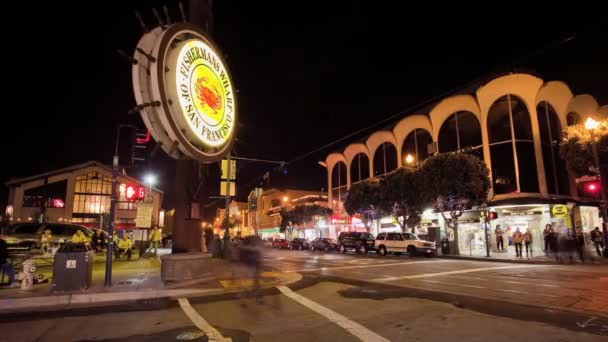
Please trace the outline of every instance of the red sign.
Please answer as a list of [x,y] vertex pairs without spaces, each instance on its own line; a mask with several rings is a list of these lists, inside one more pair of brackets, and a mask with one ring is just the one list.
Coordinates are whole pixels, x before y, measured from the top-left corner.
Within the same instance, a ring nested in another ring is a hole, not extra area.
[[65,206],[65,204],[63,200],[61,199],[53,199],[52,202],[52,206],[55,208],[64,208]]
[[127,185],[125,188],[125,198],[129,201],[143,200],[145,197],[145,187],[142,187],[134,185]]

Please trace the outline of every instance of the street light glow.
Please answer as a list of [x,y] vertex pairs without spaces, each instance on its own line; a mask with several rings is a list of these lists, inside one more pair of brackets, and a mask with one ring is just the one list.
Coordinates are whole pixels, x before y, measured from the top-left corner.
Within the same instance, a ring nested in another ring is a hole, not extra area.
[[585,128],[588,130],[594,130],[599,126],[599,122],[596,121],[592,118],[590,117],[589,116],[585,122]]
[[155,184],[157,180],[155,175],[153,174],[146,174],[144,178],[145,182],[151,186]]
[[414,158],[411,154],[407,154],[406,158],[405,159],[406,164],[410,165],[414,162]]
[[286,196],[283,197],[283,202],[287,202],[288,201],[288,197]]

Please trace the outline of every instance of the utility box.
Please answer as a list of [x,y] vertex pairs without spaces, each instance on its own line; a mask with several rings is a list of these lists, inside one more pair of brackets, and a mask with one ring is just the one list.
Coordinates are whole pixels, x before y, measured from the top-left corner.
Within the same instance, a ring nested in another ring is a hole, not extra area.
[[90,287],[92,283],[92,272],[94,257],[94,253],[89,244],[79,243],[67,243],[62,245],[55,255],[54,258],[51,292],[58,292],[84,290]]

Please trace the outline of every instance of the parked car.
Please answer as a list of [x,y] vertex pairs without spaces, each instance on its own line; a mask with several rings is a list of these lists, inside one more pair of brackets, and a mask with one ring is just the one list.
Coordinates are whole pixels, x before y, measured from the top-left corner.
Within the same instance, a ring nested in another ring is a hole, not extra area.
[[70,241],[72,237],[78,230],[82,230],[85,236],[90,239],[94,234],[89,228],[81,226],[70,224],[44,223],[20,223],[14,225],[9,228],[8,232],[4,237],[7,244],[7,248],[9,252],[31,252],[40,251],[42,247],[40,240],[41,236],[45,230],[49,229],[53,235],[52,244],[57,245],[66,241]]
[[375,239],[372,234],[365,232],[341,232],[338,238],[338,248],[340,252],[344,253],[348,250],[353,250],[357,253],[365,254],[369,251],[375,249],[374,244]]
[[337,250],[337,244],[336,240],[328,238],[318,238],[311,241],[309,249],[314,252],[316,250],[323,250],[327,252],[330,251]]
[[287,248],[289,247],[289,243],[287,240],[283,239],[277,239],[272,242],[272,247],[281,249],[282,248]]
[[298,238],[294,238],[289,244],[289,249],[296,250],[302,250],[309,249],[310,244],[306,239]]
[[407,253],[411,256],[414,256],[418,254],[423,254],[430,257],[435,255],[436,251],[435,242],[431,242],[422,240],[415,234],[396,232],[392,232],[388,233],[380,233],[376,238],[375,243],[378,254],[383,256],[389,253],[401,254],[402,253]]

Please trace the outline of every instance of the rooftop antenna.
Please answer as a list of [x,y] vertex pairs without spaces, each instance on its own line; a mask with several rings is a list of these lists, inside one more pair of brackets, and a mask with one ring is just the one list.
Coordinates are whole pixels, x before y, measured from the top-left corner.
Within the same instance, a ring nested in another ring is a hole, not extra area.
[[179,2],[178,5],[180,12],[181,17],[183,22],[187,22],[185,13],[184,9],[183,4],[182,2]]
[[166,5],[163,6],[163,11],[165,15],[165,20],[168,26],[172,24],[171,18],[170,18],[168,9]]
[[145,33],[149,32],[149,30],[147,26],[143,20],[139,11],[135,10],[135,15],[142,29]]

